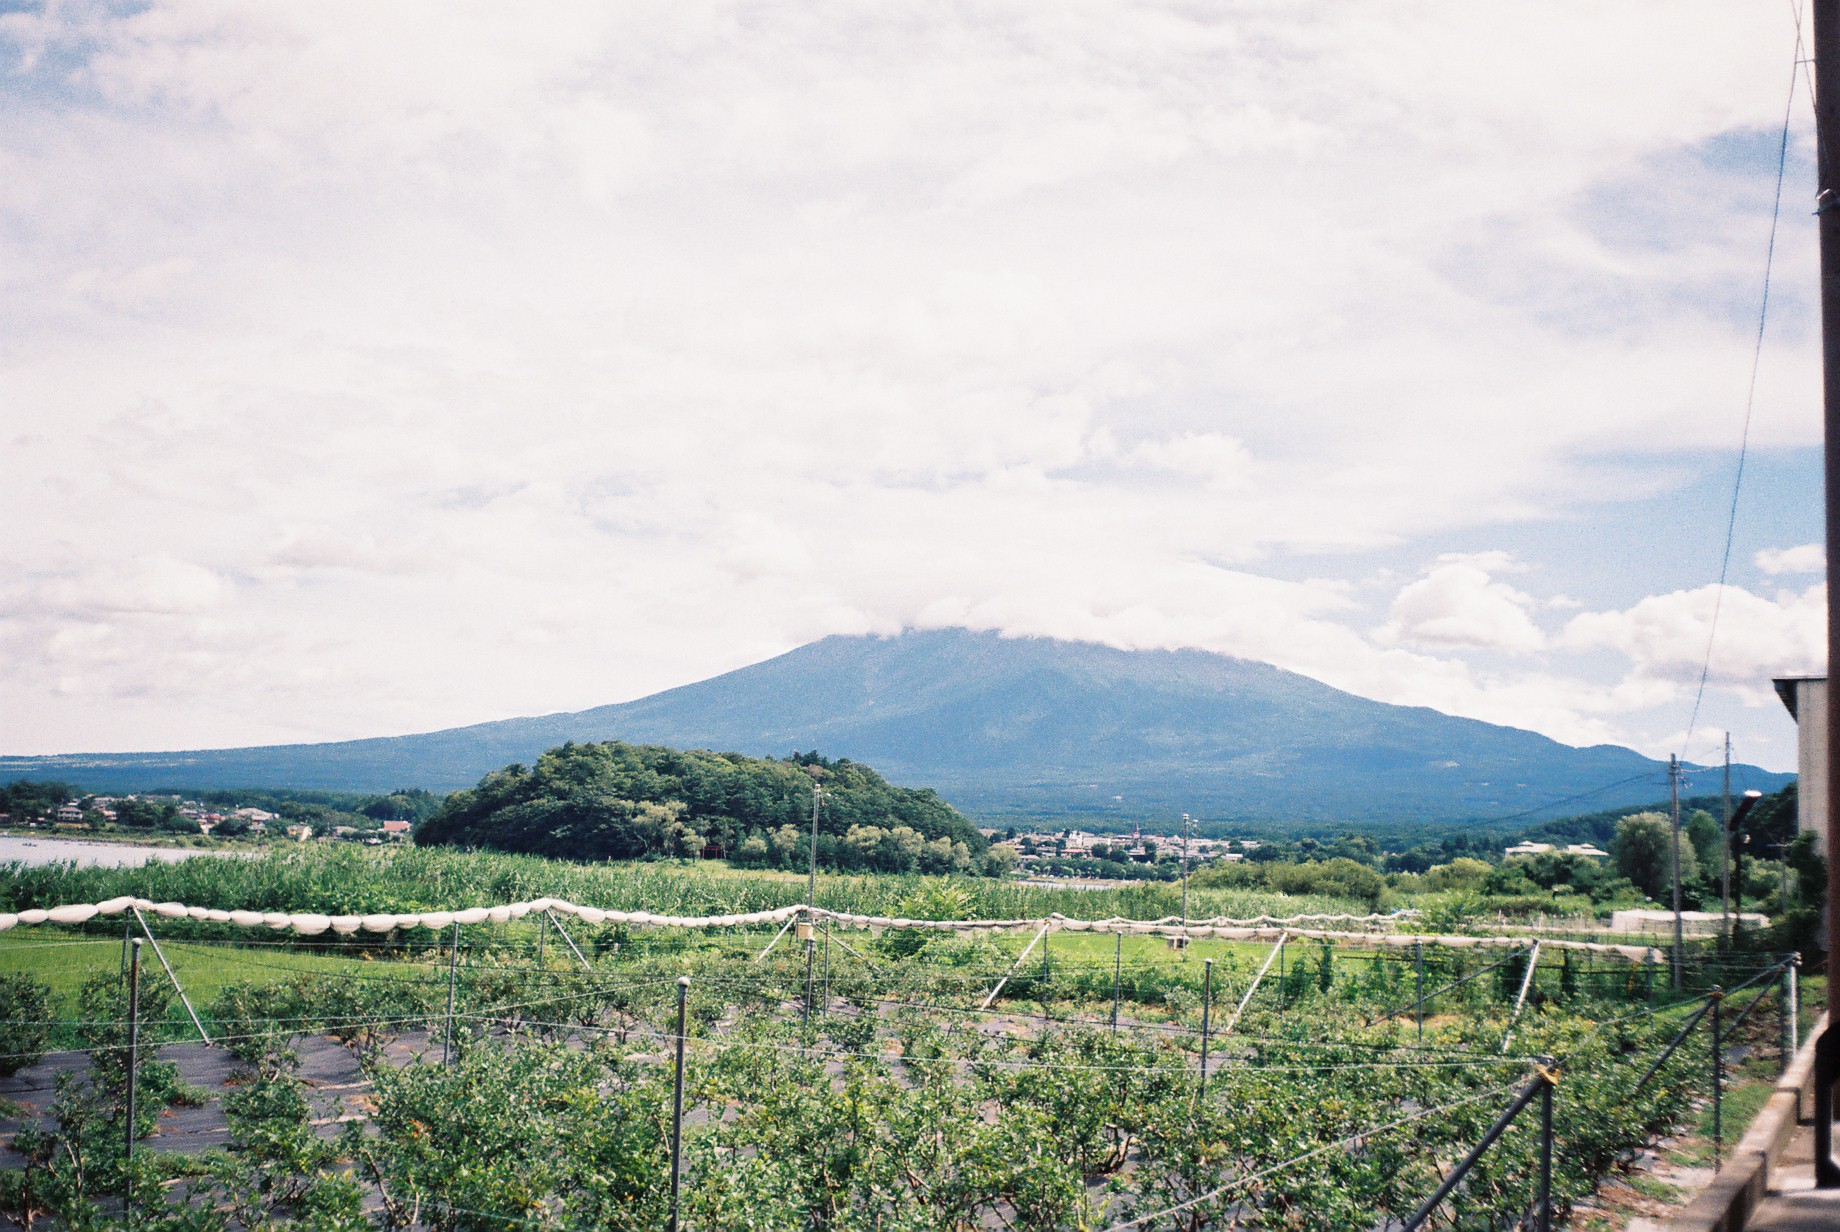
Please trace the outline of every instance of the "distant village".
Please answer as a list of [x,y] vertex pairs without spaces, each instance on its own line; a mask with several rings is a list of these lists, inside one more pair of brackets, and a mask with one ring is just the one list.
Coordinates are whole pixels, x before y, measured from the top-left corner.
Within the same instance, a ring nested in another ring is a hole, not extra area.
[[1260,846],[1259,841],[1192,837],[1185,842],[1181,835],[1147,834],[1137,827],[1127,833],[1095,833],[1077,829],[1024,831],[984,827],[979,828],[993,848],[1013,855],[1013,874],[1020,877],[1069,876],[1116,880],[1174,880],[1185,862],[1191,871],[1212,863],[1221,864],[1243,860]]
[[1255,840],[1192,838],[1185,841],[1181,836],[1145,835],[1137,828],[1127,835],[1094,833],[1078,830],[1007,832],[994,829],[981,830],[994,844],[1011,847],[1016,853],[1017,866],[1025,867],[1069,859],[1082,859],[1149,864],[1187,859],[1194,865],[1216,860],[1238,861],[1261,845]]
[[278,813],[254,806],[216,806],[176,795],[132,794],[123,796],[76,796],[35,808],[0,811],[0,827],[35,828],[53,826],[62,831],[151,831],[156,833],[226,838],[239,837],[297,841],[351,841],[377,845],[409,839],[413,823],[405,819],[381,819],[353,816],[354,825],[290,820]]
[[[33,809],[0,812],[0,828],[55,826],[61,830],[151,830],[171,834],[226,838],[239,837],[307,842],[348,841],[378,845],[409,840],[413,826],[412,820],[340,814],[355,824],[292,820],[262,807],[216,805],[175,795],[131,794],[123,796],[74,796]],[[1191,869],[1245,860],[1261,847],[1260,840],[1145,834],[1137,827],[1128,833],[1096,833],[1078,829],[1021,831],[986,827],[980,830],[993,845],[1014,852],[1016,872],[1024,876],[1061,871],[1132,877],[1168,875],[1185,862]],[[1607,860],[1610,853],[1590,843],[1556,844],[1523,841],[1502,850],[1506,858],[1551,854]]]
[[[1117,879],[1171,879],[1184,864],[1192,871],[1211,866],[1223,866],[1258,857],[1261,840],[1251,839],[1184,837],[1179,834],[1146,834],[1138,827],[1127,833],[1095,833],[1077,829],[1016,831],[985,828],[980,830],[995,846],[1013,851],[1016,871],[1021,877],[1070,875]],[[1502,849],[1502,859],[1548,855],[1608,861],[1611,853],[1591,843],[1558,844],[1522,841]]]

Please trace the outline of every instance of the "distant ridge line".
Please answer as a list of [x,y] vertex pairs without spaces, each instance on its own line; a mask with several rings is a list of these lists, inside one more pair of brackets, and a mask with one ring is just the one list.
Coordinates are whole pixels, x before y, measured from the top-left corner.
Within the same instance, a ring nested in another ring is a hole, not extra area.
[[[209,750],[0,758],[0,780],[61,777],[93,790],[249,788],[381,792],[412,786],[451,791],[563,743],[608,740],[774,757],[809,749],[870,764],[896,784],[933,787],[961,810],[986,821],[1056,819],[1072,825],[1196,817],[1273,823],[1488,822],[1538,816],[1575,800],[1598,797],[1601,808],[1650,802],[1640,782],[1665,764],[1615,745],[1574,748],[1533,732],[1362,698],[1273,665],[1196,650],[1128,651],[1090,643],[945,629],[886,635],[829,637],[753,665],[632,701],[575,712],[494,721],[427,733],[336,742]],[[1734,765],[1733,790],[1777,790],[1794,776]]]

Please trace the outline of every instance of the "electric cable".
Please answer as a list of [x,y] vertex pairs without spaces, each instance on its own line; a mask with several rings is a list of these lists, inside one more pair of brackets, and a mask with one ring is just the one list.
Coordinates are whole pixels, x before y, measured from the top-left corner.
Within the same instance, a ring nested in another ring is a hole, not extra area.
[[1796,44],[1781,131],[1771,219],[1769,229],[1757,325],[1743,414],[1739,449],[1717,583],[1702,667],[1680,753],[1682,761],[1694,735],[1708,683],[1735,535],[1735,527],[1746,464],[1767,323],[1792,117],[1798,79],[1801,73],[1801,40],[1798,12]]

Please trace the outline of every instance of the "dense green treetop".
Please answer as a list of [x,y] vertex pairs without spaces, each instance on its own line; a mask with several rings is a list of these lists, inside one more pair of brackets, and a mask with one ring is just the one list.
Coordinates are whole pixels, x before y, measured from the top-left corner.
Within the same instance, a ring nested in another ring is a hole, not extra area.
[[868,766],[809,753],[778,759],[612,742],[566,744],[542,754],[532,768],[514,764],[484,777],[477,787],[454,793],[414,833],[417,843],[476,846],[576,859],[633,858],[649,854],[696,855],[709,843],[727,855],[737,855],[750,837],[762,840],[786,827],[809,831],[815,781],[824,791],[819,819],[820,857],[828,864],[850,863],[847,850],[863,848],[864,829],[912,834],[919,840],[981,853],[987,844],[970,823],[930,790],[894,787]]
[[20,780],[0,785],[0,813],[4,813],[16,820],[26,820],[54,814],[60,805],[83,795],[80,788],[64,782]]
[[[1670,818],[1657,812],[1631,814],[1619,821],[1612,843],[1612,852],[1619,873],[1650,897],[1658,900],[1670,896],[1675,858]],[[1678,849],[1680,880],[1684,890],[1696,886],[1699,879],[1698,857],[1693,844],[1683,836]]]

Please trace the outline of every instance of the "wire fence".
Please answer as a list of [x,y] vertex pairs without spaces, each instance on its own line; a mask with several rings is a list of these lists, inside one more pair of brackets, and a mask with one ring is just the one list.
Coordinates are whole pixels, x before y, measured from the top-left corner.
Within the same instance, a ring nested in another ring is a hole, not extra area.
[[[485,1081],[474,1058],[553,1048],[588,1056],[617,1043],[613,1074],[663,1072],[672,1047],[706,1092],[701,1142],[719,1140],[726,1115],[750,1116],[763,1091],[735,1075],[798,1075],[810,1093],[873,1079],[892,1104],[940,1080],[996,1098],[998,1119],[1045,1084],[1098,1083],[1079,1096],[1122,1120],[1136,1114],[1107,1093],[1120,1082],[1201,1137],[1228,1132],[1208,1118],[1250,1090],[1293,1101],[1333,1088],[1335,1099],[1367,1098],[1372,1114],[1353,1128],[1324,1124],[1321,1140],[1275,1159],[1276,1142],[1243,1146],[1231,1160],[1198,1167],[1188,1195],[1150,1209],[1180,1169],[1153,1149],[1154,1127],[1124,1135],[1117,1191],[1082,1193],[1116,1227],[1203,1227],[1231,1202],[1264,1201],[1278,1179],[1334,1159],[1333,1172],[1394,1135],[1436,1132],[1414,1148],[1448,1159],[1480,1130],[1464,1116],[1586,1056],[1625,1086],[1640,1063],[1666,1076],[1665,1099],[1641,1088],[1588,1096],[1581,1105],[1614,1118],[1639,1108],[1634,1134],[1681,1112],[1680,1031],[1664,1052],[1634,1050],[1677,1030],[1678,1019],[1750,993],[1733,1026],[1772,996],[1793,1011],[1793,962],[1778,956],[1724,955],[1701,972],[1730,980],[1732,990],[1671,997],[1654,963],[1600,967],[1530,947],[1503,955],[1352,950],[1313,940],[1281,968],[1285,938],[1274,952],[1219,940],[1124,961],[1123,950],[1021,953],[975,936],[908,949],[900,930],[847,953],[816,932],[762,957],[759,936],[721,935],[683,946],[655,946],[615,928],[558,945],[524,936],[475,945],[445,937],[263,940],[256,946],[207,937],[165,941],[181,998],[188,971],[212,969],[217,995],[199,1009],[198,1030],[256,1072],[285,1071],[287,1054],[322,1035],[355,1045],[347,1090],[399,1092],[406,1081]],[[376,1169],[362,1202],[380,1221],[483,1220],[482,1226],[589,1227],[565,1202],[538,1214],[464,1200],[407,1164],[385,1099],[384,1115],[319,1108],[307,1119],[315,1133],[363,1124],[402,1175]],[[186,1039],[191,1022],[174,1007],[135,1043],[120,1034],[138,1015],[61,1016],[43,1025],[76,1046],[0,1053],[0,1062],[85,1059],[103,1082],[124,1062],[154,1062]],[[235,1121],[161,1132],[159,1151],[247,1138],[248,1126]],[[122,1152],[123,1204],[157,1200],[134,1187],[139,1150]],[[1476,1151],[1478,1177],[1532,1167],[1520,1145],[1498,1166]],[[1245,1024],[1223,1029],[1210,1011],[1230,995],[1249,1010]],[[1507,1051],[1524,1002],[1543,1016],[1517,1053]],[[85,1003],[109,1008],[106,960]],[[979,1007],[976,994],[1006,979],[1008,996]],[[714,1202],[706,1175],[689,1193],[692,1204]],[[38,943],[112,947],[115,938]],[[1456,977],[1457,987],[1424,987],[1428,975]],[[1716,1062],[1708,1076],[1716,1104],[1724,1069]],[[111,1174],[103,1167],[90,1176],[107,1193]],[[27,1022],[2,1016],[0,1035]],[[1379,1080],[1383,1095],[1358,1095]]]

